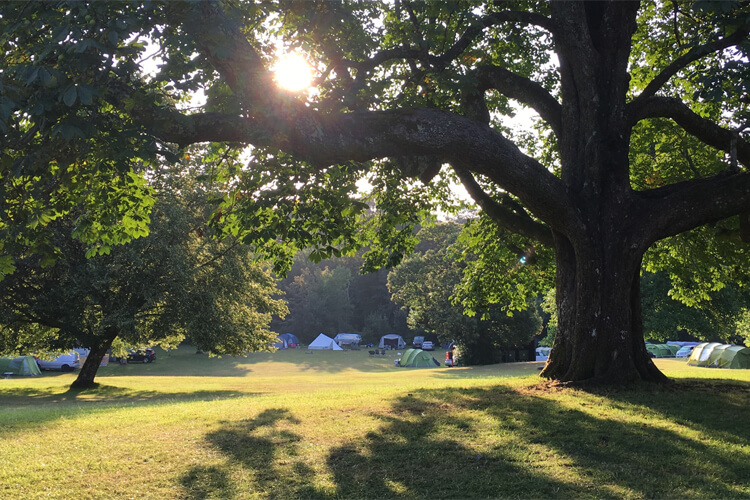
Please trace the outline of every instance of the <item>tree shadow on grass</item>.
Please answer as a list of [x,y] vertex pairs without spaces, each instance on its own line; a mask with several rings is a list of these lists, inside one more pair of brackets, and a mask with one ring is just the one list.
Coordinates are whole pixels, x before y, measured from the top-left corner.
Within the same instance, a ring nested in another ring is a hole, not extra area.
[[[181,481],[188,499],[258,497],[289,498],[628,498],[748,498],[750,494],[746,478],[750,477],[750,420],[745,418],[749,400],[735,400],[725,416],[736,424],[712,441],[703,431],[722,428],[720,423],[710,424],[678,407],[684,398],[701,397],[707,405],[722,403],[721,391],[705,396],[689,386],[683,391],[620,390],[612,393],[552,388],[537,386],[423,390],[384,403],[381,409],[361,408],[363,415],[376,420],[371,430],[315,455],[303,454],[300,426],[306,425],[285,409],[268,409],[252,419],[226,423],[206,439],[227,460],[225,466],[197,466],[186,472]],[[325,464],[327,478],[316,482],[315,470],[320,470],[321,459]],[[333,487],[319,486],[332,480]]]
[[[472,442],[478,432],[474,405],[489,395],[488,391],[449,389],[440,389],[411,394],[395,401],[391,408],[379,416],[383,423],[379,429],[369,433],[361,440],[333,449],[328,456],[328,464],[334,475],[337,486],[336,497],[353,498],[494,498],[517,497],[547,498],[565,494],[565,482],[538,473],[517,454],[506,455],[496,450],[483,449]],[[512,442],[507,445],[516,448],[520,443]],[[494,436],[495,429],[489,431]]]
[[259,394],[236,391],[211,390],[167,393],[158,391],[136,390],[100,384],[95,387],[82,389],[72,388],[66,388],[61,392],[60,388],[46,388],[26,387],[3,390],[0,394],[0,407],[15,408],[44,405],[72,403],[76,404],[83,403],[113,404],[124,403],[144,403],[161,404],[166,402],[171,403],[178,401],[207,401],[252,396]]
[[[670,428],[667,420],[640,420],[637,413],[619,420],[617,411],[601,411],[599,406],[613,403],[606,398],[583,395],[572,400],[562,400],[500,388],[492,390],[483,389],[427,391],[397,400],[390,411],[382,414],[383,426],[360,440],[331,450],[327,463],[337,479],[337,496],[348,498],[507,498],[634,497],[679,498],[687,497],[746,498],[750,493],[746,481],[750,474],[750,449],[747,439],[750,429],[747,423],[730,433],[738,450],[744,446],[745,453],[732,454],[690,428]],[[638,400],[640,392],[630,394]]]
[[[270,409],[264,411],[254,418],[237,422],[225,422],[223,427],[216,431],[207,435],[207,440],[235,465],[240,466],[249,476],[253,486],[252,490],[255,495],[278,497],[284,498],[298,496],[293,492],[308,489],[313,472],[306,465],[299,461],[293,461],[291,474],[278,466],[279,455],[290,457],[296,457],[301,436],[287,429],[281,428],[280,424],[285,421],[293,425],[300,425],[299,421],[286,409]],[[184,498],[195,500],[210,498],[236,498],[238,489],[224,468],[198,466],[191,469],[182,477],[181,482],[186,491]]]

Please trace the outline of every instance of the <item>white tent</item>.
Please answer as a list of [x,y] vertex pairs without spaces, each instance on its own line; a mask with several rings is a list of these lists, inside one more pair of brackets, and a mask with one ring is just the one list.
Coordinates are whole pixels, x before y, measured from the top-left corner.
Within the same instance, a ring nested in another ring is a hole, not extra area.
[[325,334],[321,333],[308,347],[310,349],[316,349],[343,350],[336,342]]
[[406,343],[403,338],[399,335],[395,334],[387,334],[380,338],[379,348],[385,348],[386,346],[390,346],[397,349],[403,349],[406,347]]

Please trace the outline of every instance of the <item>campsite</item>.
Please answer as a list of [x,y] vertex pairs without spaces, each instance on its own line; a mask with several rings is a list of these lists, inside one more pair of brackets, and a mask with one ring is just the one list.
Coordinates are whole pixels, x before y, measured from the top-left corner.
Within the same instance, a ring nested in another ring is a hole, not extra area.
[[[289,349],[238,357],[210,357],[185,346],[168,353],[157,348],[156,363],[102,366],[97,390],[69,391],[74,374],[48,371],[37,377],[0,379],[0,498],[212,498],[464,498],[511,497],[534,498],[641,498],[646,494],[662,498],[738,498],[750,496],[750,455],[748,418],[750,370],[719,370],[688,366],[683,359],[655,359],[657,365],[677,381],[680,391],[655,387],[614,391],[561,390],[539,382],[537,362],[451,368],[411,369],[393,366],[399,351],[386,350],[386,356],[370,356],[366,350],[327,350]],[[430,475],[420,473],[426,460],[430,462]],[[54,442],[68,442],[69,446],[48,446]],[[441,360],[445,352],[433,352]]]
[[750,75],[750,1],[604,1],[200,0],[188,1],[0,0],[0,143],[0,499],[174,500],[750,499]]

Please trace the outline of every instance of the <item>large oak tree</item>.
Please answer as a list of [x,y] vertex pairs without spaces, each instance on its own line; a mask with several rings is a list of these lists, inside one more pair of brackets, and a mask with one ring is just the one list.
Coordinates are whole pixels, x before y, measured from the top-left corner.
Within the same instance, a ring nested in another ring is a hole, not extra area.
[[[529,243],[555,249],[559,330],[543,376],[566,381],[659,381],[665,378],[649,360],[643,342],[639,285],[641,264],[648,249],[666,239],[708,224],[721,224],[747,242],[750,205],[750,149],[742,122],[748,100],[748,6],[742,3],[552,2],[414,2],[398,0],[391,2],[110,2],[18,2],[2,4],[4,58],[0,126],[5,134],[0,167],[4,203],[0,229],[4,253],[29,240],[43,253],[49,245],[39,221],[57,216],[74,203],[88,207],[90,217],[82,221],[82,239],[95,247],[102,239],[127,240],[139,224],[92,224],[92,220],[119,220],[118,206],[102,203],[101,192],[137,192],[125,175],[131,161],[170,155],[170,146],[207,142],[254,146],[254,157],[237,176],[216,223],[282,260],[289,255],[270,243],[281,240],[309,246],[321,257],[361,245],[357,237],[355,183],[362,176],[389,190],[382,196],[381,256],[373,255],[374,264],[396,262],[410,242],[396,229],[410,226],[415,212],[407,177],[440,186],[448,166],[484,211],[502,230],[518,234]],[[278,89],[270,70],[276,39],[304,50],[318,69],[317,93],[301,98]],[[534,141],[512,133],[503,117],[513,115],[512,100],[537,112],[540,121]],[[164,65],[147,79],[140,71],[149,38]],[[206,90],[206,105],[186,106],[184,96],[199,89]],[[671,153],[660,146],[676,135],[684,142]],[[663,167],[665,163],[688,165],[678,173]],[[8,271],[13,265],[7,254],[1,262]]]

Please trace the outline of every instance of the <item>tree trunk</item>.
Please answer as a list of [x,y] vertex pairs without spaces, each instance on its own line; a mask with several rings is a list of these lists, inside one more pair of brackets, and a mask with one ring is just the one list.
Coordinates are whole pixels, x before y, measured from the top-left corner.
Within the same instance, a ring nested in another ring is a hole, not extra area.
[[89,354],[79,372],[78,376],[75,381],[71,384],[71,388],[81,389],[94,387],[97,385],[94,381],[96,375],[99,367],[104,357],[111,346],[116,336],[116,335],[91,346]]
[[630,383],[636,381],[665,382],[666,378],[653,363],[646,349],[643,336],[640,297],[640,271],[642,252],[637,249],[616,243],[617,230],[602,232],[584,244],[574,245],[562,235],[556,234],[558,330],[548,362],[541,374],[545,378],[569,382],[606,383]]

